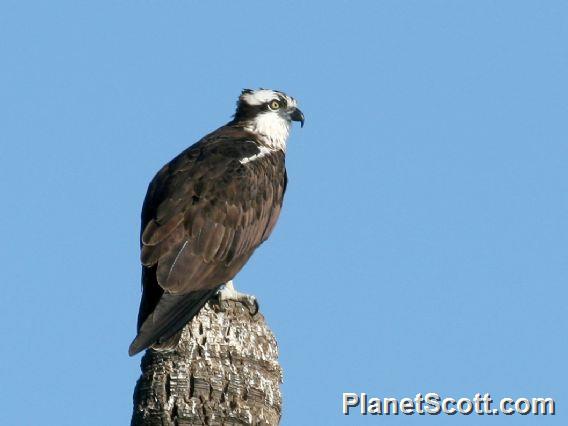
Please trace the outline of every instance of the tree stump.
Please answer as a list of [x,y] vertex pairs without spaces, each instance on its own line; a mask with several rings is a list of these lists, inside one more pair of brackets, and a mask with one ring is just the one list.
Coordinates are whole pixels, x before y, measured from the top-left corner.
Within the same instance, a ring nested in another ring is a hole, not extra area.
[[210,301],[182,330],[179,344],[175,349],[167,351],[147,350],[141,361],[142,374],[137,383],[134,393],[134,409],[131,426],[146,425],[277,425],[281,417],[282,396],[279,388],[282,381],[282,371],[278,361],[278,350],[275,338],[261,314],[251,315],[248,307],[239,302],[223,302],[221,307],[216,301]]

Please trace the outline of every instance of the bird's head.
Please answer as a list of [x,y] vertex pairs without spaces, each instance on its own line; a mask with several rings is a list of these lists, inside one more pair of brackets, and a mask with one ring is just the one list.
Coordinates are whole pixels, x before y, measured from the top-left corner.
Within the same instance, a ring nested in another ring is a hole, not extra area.
[[304,124],[304,115],[298,107],[295,99],[282,92],[268,89],[259,89],[255,90],[245,89],[242,92],[237,102],[237,107],[234,118],[232,123],[241,125],[253,132],[264,138],[268,144],[275,148],[281,149],[285,150],[287,139],[292,121],[300,121],[302,128]]

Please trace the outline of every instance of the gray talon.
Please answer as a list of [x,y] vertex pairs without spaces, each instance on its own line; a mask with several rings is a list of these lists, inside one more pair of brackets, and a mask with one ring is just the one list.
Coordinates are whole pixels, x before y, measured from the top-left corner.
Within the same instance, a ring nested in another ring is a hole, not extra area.
[[231,300],[236,301],[242,303],[248,307],[250,312],[252,316],[256,315],[259,311],[259,305],[257,301],[255,296],[237,292],[231,280],[225,284],[224,288],[221,289],[218,293],[218,298],[220,306],[222,307],[222,302]]
[[257,297],[251,296],[255,299],[253,299],[254,307],[254,312],[251,312],[251,315],[254,316],[259,313],[259,304],[256,298]]

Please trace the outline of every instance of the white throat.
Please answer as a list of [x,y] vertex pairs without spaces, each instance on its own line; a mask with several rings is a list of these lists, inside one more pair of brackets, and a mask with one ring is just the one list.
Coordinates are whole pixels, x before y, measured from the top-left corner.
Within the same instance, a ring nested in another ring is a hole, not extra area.
[[275,112],[267,112],[258,115],[255,119],[250,122],[245,128],[250,131],[261,136],[266,145],[273,150],[279,149],[285,152],[286,150],[286,144],[290,129],[290,122]]

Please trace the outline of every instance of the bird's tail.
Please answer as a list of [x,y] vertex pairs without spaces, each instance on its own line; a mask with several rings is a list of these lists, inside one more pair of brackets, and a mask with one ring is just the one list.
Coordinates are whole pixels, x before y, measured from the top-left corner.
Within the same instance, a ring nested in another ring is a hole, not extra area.
[[180,330],[193,318],[211,297],[217,292],[218,288],[196,291],[181,295],[175,294],[164,293],[161,297],[155,309],[146,319],[140,327],[137,335],[129,347],[129,355],[132,356],[154,344],[159,344],[165,342]]

